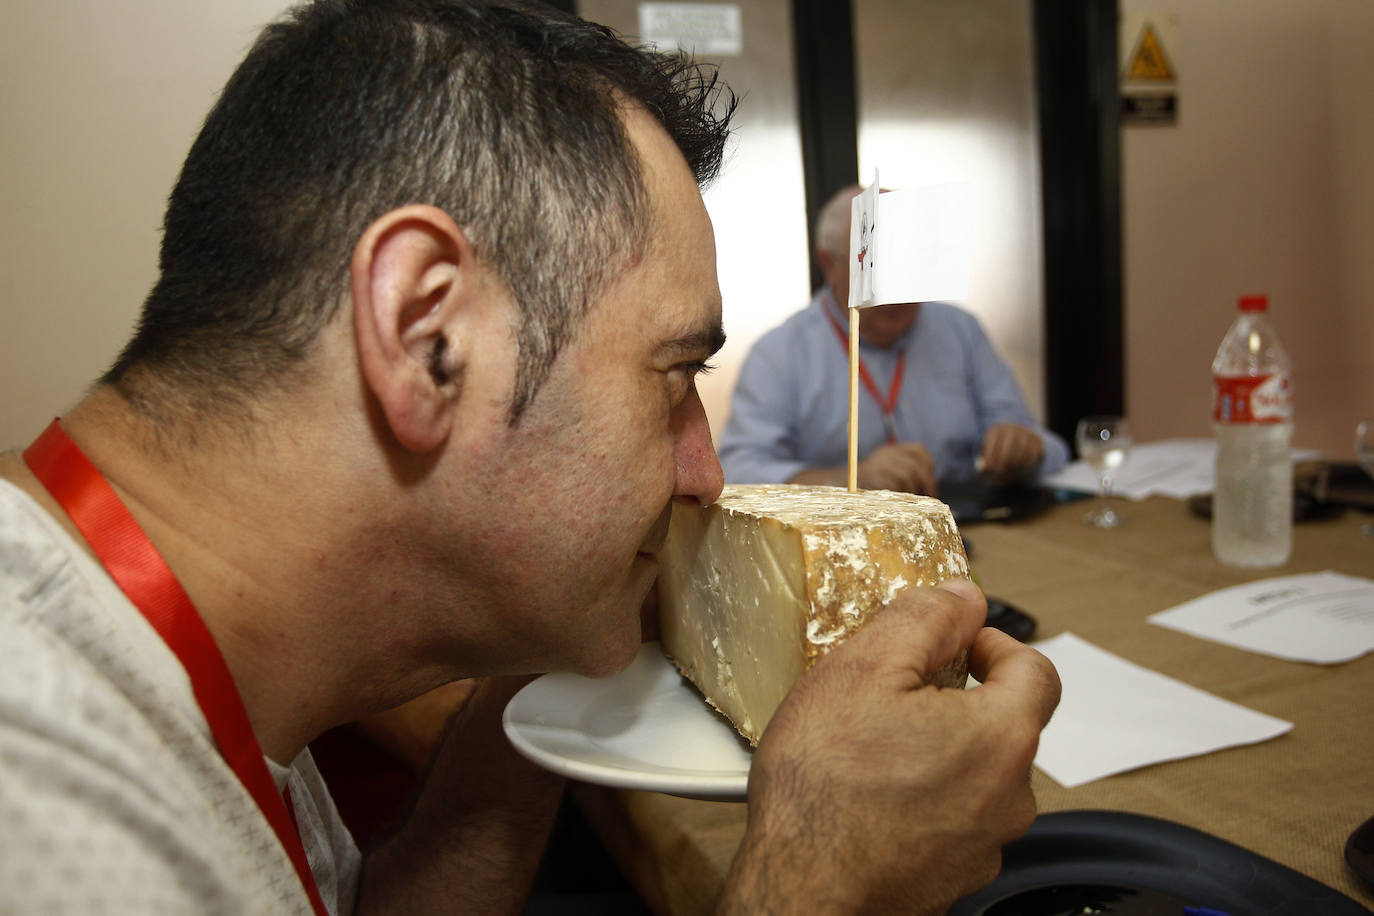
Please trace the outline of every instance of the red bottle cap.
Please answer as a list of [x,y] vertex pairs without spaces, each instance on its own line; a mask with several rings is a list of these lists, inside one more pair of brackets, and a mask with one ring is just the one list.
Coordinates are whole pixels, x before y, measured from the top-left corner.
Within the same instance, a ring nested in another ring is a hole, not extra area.
[[1243,312],[1263,312],[1267,311],[1268,300],[1266,295],[1246,295],[1239,298],[1239,310]]

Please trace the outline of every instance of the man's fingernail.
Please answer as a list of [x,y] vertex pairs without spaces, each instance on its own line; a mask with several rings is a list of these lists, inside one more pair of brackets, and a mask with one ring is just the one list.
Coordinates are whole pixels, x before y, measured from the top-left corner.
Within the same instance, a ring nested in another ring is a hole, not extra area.
[[981,591],[970,581],[963,579],[950,579],[941,583],[936,587],[955,594],[966,600],[979,600],[982,596]]

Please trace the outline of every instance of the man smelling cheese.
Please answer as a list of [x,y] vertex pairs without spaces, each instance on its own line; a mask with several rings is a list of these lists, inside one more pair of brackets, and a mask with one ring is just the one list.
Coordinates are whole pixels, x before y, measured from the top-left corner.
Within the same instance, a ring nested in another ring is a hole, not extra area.
[[[937,499],[883,490],[850,492],[841,487],[782,485],[727,485],[718,500],[707,507],[674,506],[669,534],[660,555],[659,596],[663,651],[753,746],[791,685],[823,654],[859,628],[904,587],[935,585],[949,578],[970,577],[962,541],[948,507]],[[965,657],[936,674],[939,686],[962,686],[967,674]]]

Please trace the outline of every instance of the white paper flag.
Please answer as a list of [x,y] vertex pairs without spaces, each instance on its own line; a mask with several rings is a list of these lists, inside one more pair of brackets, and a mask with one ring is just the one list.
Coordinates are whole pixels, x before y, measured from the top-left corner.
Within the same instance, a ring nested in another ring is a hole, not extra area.
[[873,283],[874,275],[873,245],[879,193],[878,173],[875,169],[874,179],[870,186],[852,199],[851,206],[850,241],[851,263],[848,307],[857,308],[875,304]]
[[873,183],[852,201],[850,306],[859,308],[889,304],[965,298],[967,294],[971,246],[971,187],[965,183],[953,183],[878,193],[878,178],[876,169]]

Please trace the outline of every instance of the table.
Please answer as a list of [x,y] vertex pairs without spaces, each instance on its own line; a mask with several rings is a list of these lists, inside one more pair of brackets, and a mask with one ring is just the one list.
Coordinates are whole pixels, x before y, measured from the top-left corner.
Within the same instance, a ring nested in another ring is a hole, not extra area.
[[[1104,532],[1081,524],[1085,503],[1065,503],[1026,521],[966,526],[972,565],[987,592],[1024,609],[1038,620],[1037,640],[1069,631],[1112,653],[1216,695],[1296,724],[1289,733],[1267,742],[1147,767],[1067,790],[1036,769],[1031,782],[1041,811],[1105,809],[1148,814],[1204,830],[1307,874],[1374,909],[1374,894],[1348,869],[1342,853],[1347,834],[1374,813],[1374,653],[1341,665],[1323,666],[1291,662],[1230,648],[1147,623],[1148,615],[1220,588],[1264,577],[1330,569],[1355,575],[1374,576],[1374,541],[1360,536],[1359,525],[1370,517],[1357,513],[1295,525],[1293,558],[1278,570],[1248,571],[1223,567],[1211,556],[1209,524],[1175,500],[1157,498],[1119,506],[1130,517],[1126,527]],[[650,907],[658,914],[710,913],[743,832],[746,805],[697,801],[656,794],[577,785],[574,793],[586,816]]]

